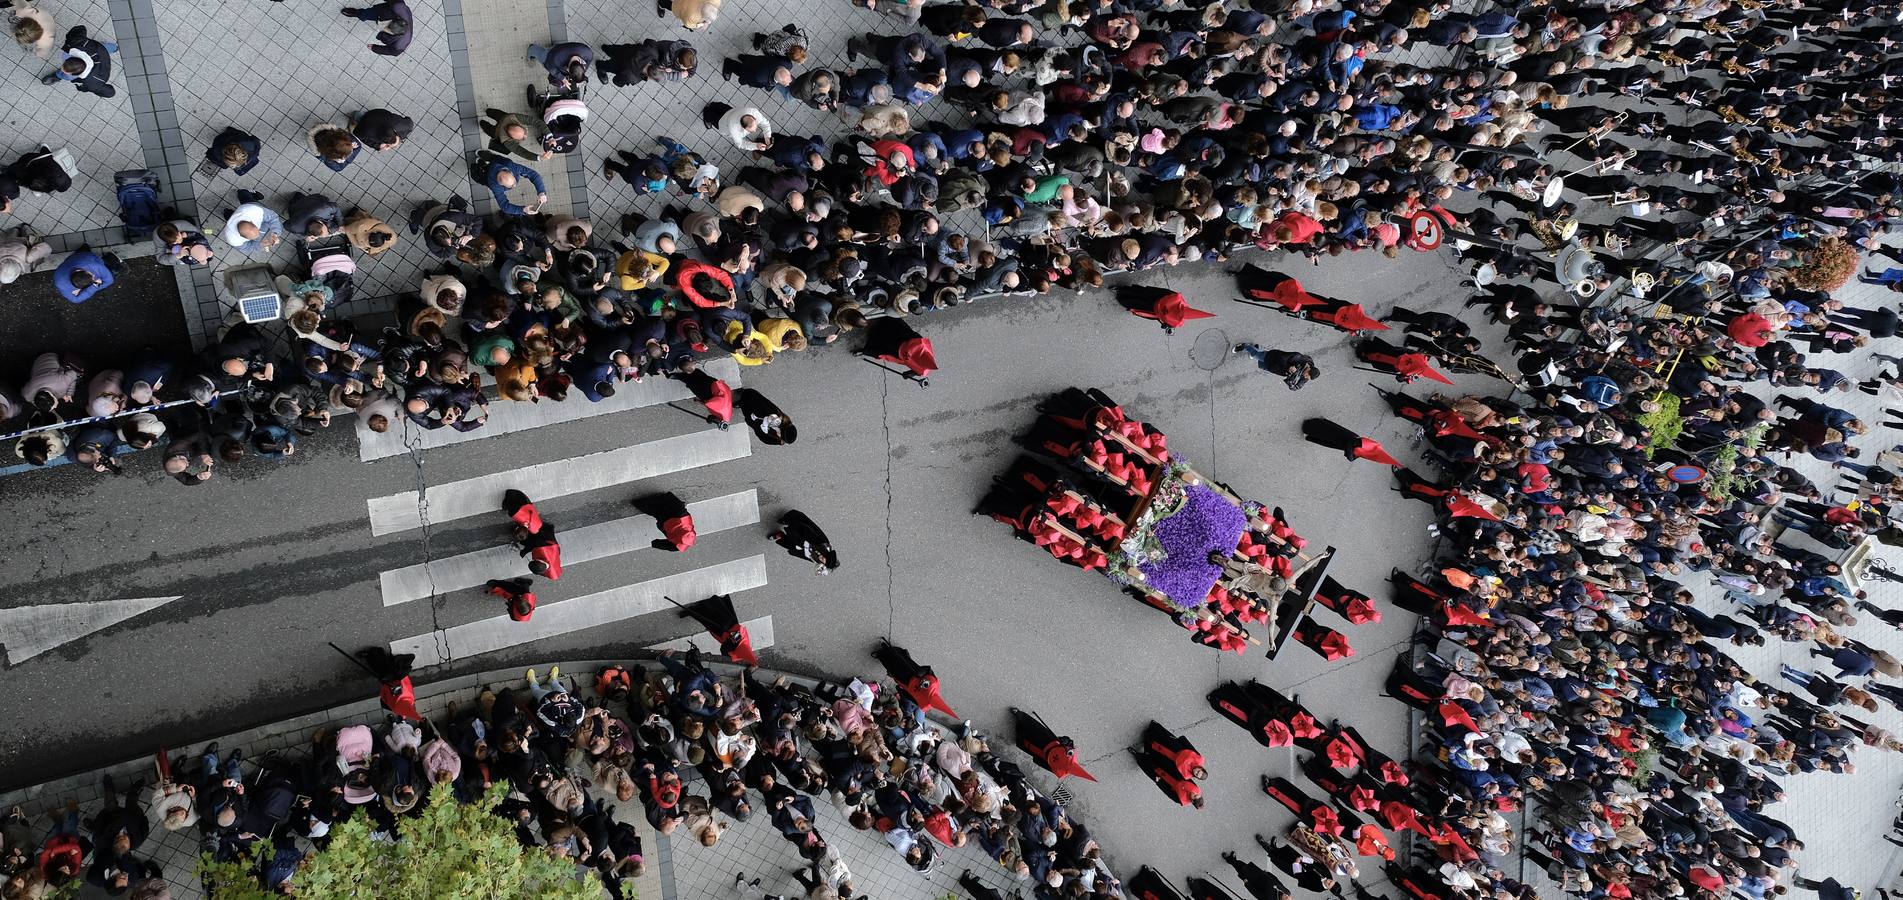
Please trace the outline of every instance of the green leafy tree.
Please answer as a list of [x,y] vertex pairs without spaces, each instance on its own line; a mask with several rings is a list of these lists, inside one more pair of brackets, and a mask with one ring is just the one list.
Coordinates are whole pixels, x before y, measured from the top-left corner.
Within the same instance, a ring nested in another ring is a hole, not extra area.
[[[321,900],[372,900],[379,897],[427,900],[602,900],[606,893],[592,873],[580,873],[570,861],[552,858],[542,849],[521,847],[509,822],[491,811],[501,803],[507,787],[499,782],[476,803],[457,803],[448,785],[436,785],[421,816],[401,818],[401,838],[393,842],[373,837],[367,816],[357,815],[332,830],[329,847],[308,857],[294,878],[297,897]],[[207,857],[199,865],[211,900],[263,900],[274,895],[260,887],[255,861],[215,863]],[[268,860],[271,848],[261,844],[255,856]]]

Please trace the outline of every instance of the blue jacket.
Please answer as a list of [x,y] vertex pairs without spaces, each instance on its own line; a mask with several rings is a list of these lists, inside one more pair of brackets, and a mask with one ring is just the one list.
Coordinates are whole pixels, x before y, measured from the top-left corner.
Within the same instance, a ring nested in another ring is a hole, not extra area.
[[490,189],[499,209],[506,215],[521,215],[525,213],[525,207],[511,201],[508,196],[508,190],[497,183],[498,175],[505,170],[513,173],[519,179],[526,179],[534,185],[537,195],[546,193],[545,183],[541,175],[534,169],[507,159],[497,159],[489,166],[484,179],[485,185]]
[[[101,257],[89,250],[81,250],[72,254],[55,269],[54,282],[62,298],[72,303],[82,303],[114,283],[114,277]],[[73,282],[74,274],[83,271],[91,275],[94,282],[83,289],[76,287]]]

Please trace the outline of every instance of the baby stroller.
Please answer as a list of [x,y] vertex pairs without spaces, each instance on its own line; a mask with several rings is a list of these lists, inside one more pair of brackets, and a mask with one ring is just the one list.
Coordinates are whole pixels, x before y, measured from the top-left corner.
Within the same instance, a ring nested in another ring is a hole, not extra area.
[[127,242],[139,242],[149,239],[164,216],[158,192],[160,184],[159,178],[147,169],[123,170],[115,174],[116,196],[124,231],[124,237]]
[[585,87],[578,83],[568,88],[544,91],[532,85],[528,89],[528,99],[532,107],[542,118],[548,132],[543,141],[544,150],[559,154],[573,153],[579,146],[582,128],[589,114],[584,99]]

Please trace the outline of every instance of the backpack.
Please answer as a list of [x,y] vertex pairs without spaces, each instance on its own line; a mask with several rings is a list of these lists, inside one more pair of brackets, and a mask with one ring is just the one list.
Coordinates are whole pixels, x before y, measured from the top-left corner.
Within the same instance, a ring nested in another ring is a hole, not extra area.
[[124,238],[130,242],[142,241],[149,238],[163,217],[163,209],[158,193],[159,179],[147,169],[119,171],[115,176],[116,196],[119,206],[119,214],[124,227]]

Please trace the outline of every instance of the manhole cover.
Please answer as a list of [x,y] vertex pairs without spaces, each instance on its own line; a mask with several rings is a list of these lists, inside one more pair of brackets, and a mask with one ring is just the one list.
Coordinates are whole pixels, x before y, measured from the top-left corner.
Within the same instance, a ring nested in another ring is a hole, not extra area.
[[1219,328],[1211,328],[1199,333],[1190,352],[1190,358],[1196,366],[1206,371],[1213,371],[1221,366],[1229,357],[1232,346],[1224,331]]

